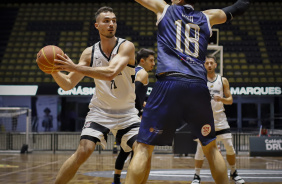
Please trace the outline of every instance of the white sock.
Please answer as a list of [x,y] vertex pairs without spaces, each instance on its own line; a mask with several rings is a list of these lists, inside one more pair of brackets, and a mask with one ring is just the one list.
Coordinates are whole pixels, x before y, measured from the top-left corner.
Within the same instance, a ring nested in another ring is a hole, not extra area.
[[232,165],[230,165],[231,173],[232,174],[235,172],[236,168],[236,164]]
[[200,176],[200,172],[201,168],[195,168],[195,175],[196,173],[199,177]]

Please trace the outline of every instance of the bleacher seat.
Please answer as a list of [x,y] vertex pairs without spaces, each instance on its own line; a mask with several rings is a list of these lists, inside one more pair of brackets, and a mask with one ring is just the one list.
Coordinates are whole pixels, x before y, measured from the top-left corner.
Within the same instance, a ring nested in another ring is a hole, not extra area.
[[[39,70],[35,61],[37,52],[44,46],[48,44],[56,44],[72,57],[76,62],[79,58],[81,53],[86,47],[91,45],[99,40],[98,31],[94,28],[92,19],[97,8],[103,5],[110,5],[106,3],[38,3],[18,4],[14,4],[13,15],[11,19],[10,30],[5,32],[10,33],[3,50],[1,51],[2,46],[0,44],[0,77],[8,70],[14,71],[14,78],[2,78],[0,81],[13,82],[52,82],[53,78],[45,77],[44,73]],[[281,2],[268,3],[255,2],[247,13],[248,16],[239,17],[228,23],[216,27],[220,29],[219,34],[220,45],[224,45],[224,73],[234,82],[252,82],[256,81],[265,83],[281,81],[282,59],[282,20],[279,18],[282,14]],[[117,35],[133,42],[137,50],[142,47],[151,48],[157,52],[156,35],[157,26],[155,26],[156,18],[154,13],[133,2],[123,3],[117,3],[113,2],[111,4],[116,12],[118,19],[118,26]],[[199,7],[206,9],[214,6],[213,2],[199,2]],[[23,74],[28,71],[33,75],[33,79],[29,79],[28,76]],[[218,6],[224,7],[227,3],[225,2],[217,3]],[[250,72],[257,72],[257,79],[251,78],[256,75]],[[85,78],[82,82],[89,82],[89,78]],[[156,80],[152,75],[151,82]],[[242,74],[245,77],[237,77]],[[23,73],[15,73],[21,71]]]

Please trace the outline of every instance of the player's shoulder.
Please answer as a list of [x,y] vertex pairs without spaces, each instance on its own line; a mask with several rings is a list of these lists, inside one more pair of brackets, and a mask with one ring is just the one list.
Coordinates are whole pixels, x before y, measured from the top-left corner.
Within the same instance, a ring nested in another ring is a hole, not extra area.
[[120,45],[119,51],[121,48],[121,50],[126,51],[130,51],[135,50],[135,46],[134,45],[131,41],[123,39],[123,41]]
[[91,52],[93,48],[95,45],[93,45],[88,47],[83,51],[87,52]]
[[222,81],[226,81],[228,79],[226,77],[222,76],[221,75]]
[[125,45],[133,46],[134,48],[134,46],[133,42],[129,41],[130,40],[123,39],[122,45],[123,44],[127,44]]
[[139,70],[136,76],[136,81],[140,81],[141,82],[145,85],[147,84],[148,80],[148,76],[149,76],[148,72],[144,69],[140,69],[142,70]]
[[86,56],[91,55],[92,51],[92,50],[94,46],[90,46],[86,48],[85,48],[83,52],[82,51],[82,56]]
[[148,73],[143,67],[142,70],[141,68],[137,74],[140,75],[145,76],[143,77],[148,77]]
[[222,83],[225,84],[229,84],[229,82],[227,78],[222,76]]

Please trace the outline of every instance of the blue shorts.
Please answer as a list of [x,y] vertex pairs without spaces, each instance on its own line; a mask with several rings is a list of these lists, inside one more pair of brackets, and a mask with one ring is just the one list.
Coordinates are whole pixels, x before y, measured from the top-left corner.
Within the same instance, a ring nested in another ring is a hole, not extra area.
[[176,76],[167,76],[165,77],[161,77],[156,83],[149,97],[143,112],[142,118],[137,141],[143,143],[150,145],[157,145],[162,146],[167,145],[171,145],[175,134],[175,130],[179,127],[181,122],[187,122],[191,131],[201,141],[204,146],[208,144],[216,138],[215,133],[213,114],[210,101],[211,99],[209,91],[206,82],[201,79],[192,78],[192,79]]

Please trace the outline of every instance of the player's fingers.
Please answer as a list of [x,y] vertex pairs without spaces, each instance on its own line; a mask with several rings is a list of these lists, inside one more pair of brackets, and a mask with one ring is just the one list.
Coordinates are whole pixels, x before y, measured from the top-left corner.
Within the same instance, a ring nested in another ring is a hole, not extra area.
[[65,57],[66,59],[70,59],[66,53],[65,52]]
[[54,62],[54,64],[58,64],[56,65],[62,64],[60,65],[65,64],[66,64],[66,62],[61,60],[55,59]]
[[56,70],[61,71],[65,71],[65,68],[63,66],[59,65],[54,65],[53,69]]
[[63,59],[61,60],[66,60],[66,59],[63,55],[57,54],[58,58]]

